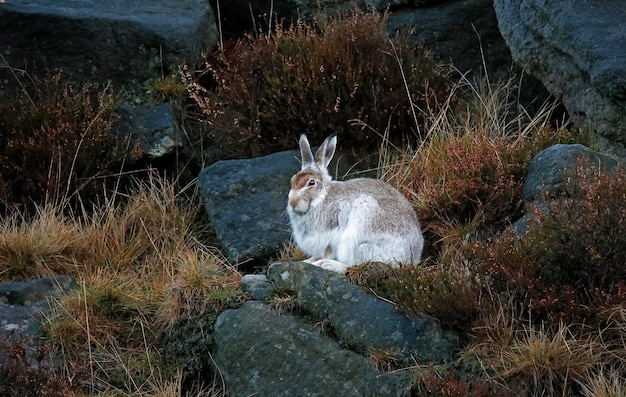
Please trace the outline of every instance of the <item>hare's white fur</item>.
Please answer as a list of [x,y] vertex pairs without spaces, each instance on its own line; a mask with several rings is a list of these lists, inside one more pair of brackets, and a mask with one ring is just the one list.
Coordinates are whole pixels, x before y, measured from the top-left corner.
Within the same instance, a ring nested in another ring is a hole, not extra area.
[[343,273],[348,267],[369,261],[384,262],[393,266],[416,263],[420,260],[424,243],[419,221],[410,203],[395,189],[387,183],[376,179],[361,178],[344,181],[333,181],[327,169],[336,147],[336,136],[327,137],[313,157],[307,137],[302,135],[299,142],[302,159],[302,169],[291,180],[287,209],[295,242],[306,254],[312,256],[307,261],[327,269]]

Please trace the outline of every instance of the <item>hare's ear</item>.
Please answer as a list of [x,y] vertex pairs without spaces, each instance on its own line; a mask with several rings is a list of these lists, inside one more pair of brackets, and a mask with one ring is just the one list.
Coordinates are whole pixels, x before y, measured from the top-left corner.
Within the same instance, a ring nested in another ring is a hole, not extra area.
[[327,138],[316,152],[315,157],[315,165],[326,170],[335,152],[337,139],[335,133]]
[[315,167],[314,157],[311,150],[310,145],[307,138],[305,134],[301,134],[299,141],[299,144],[302,162],[302,169]]

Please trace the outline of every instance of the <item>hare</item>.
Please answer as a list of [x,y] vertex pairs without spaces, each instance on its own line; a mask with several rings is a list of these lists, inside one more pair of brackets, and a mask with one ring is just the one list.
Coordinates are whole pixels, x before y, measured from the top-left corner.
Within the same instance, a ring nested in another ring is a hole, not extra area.
[[349,267],[370,261],[383,262],[395,267],[401,264],[413,264],[420,260],[424,242],[419,220],[408,200],[388,183],[376,179],[360,178],[343,181],[333,181],[327,168],[335,152],[337,139],[335,134],[328,137],[313,156],[307,137],[303,133],[299,141],[302,163],[301,170],[292,177],[288,200],[287,210],[295,243],[310,257],[306,262],[343,274]]

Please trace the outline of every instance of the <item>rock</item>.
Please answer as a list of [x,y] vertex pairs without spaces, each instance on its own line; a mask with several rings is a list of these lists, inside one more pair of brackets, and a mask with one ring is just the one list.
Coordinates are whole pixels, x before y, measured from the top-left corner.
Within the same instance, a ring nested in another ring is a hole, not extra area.
[[215,349],[212,356],[222,376],[229,396],[287,397],[332,396],[353,397],[362,396],[409,396],[410,382],[401,375],[380,373],[373,368],[366,357],[342,348],[338,343],[320,333],[319,329],[298,319],[290,314],[279,315],[262,302],[246,302],[240,309],[228,310],[221,314],[215,325]]
[[567,185],[567,180],[571,175],[570,173],[576,169],[579,160],[588,159],[591,164],[598,166],[605,171],[614,170],[619,163],[617,159],[610,155],[593,150],[579,144],[556,144],[542,151],[535,156],[530,163],[522,194],[524,201],[528,203],[540,199],[544,191],[551,196],[557,196],[563,193],[570,195],[575,194],[571,189],[574,185]]
[[445,62],[452,62],[462,73],[472,70],[479,73],[484,69],[481,54],[481,41],[485,55],[486,66],[492,68],[509,69],[512,62],[509,51],[498,30],[497,21],[491,0],[466,0],[446,2],[437,6],[418,8],[405,8],[396,10],[390,13],[388,27],[390,33],[405,30],[412,32],[408,38],[409,42],[415,46],[423,45],[432,51],[440,59]]
[[[390,7],[398,8],[398,7],[418,5],[441,2],[441,0],[339,0],[255,0],[252,7],[256,15],[260,15],[267,16],[272,9],[279,18],[284,17],[290,17],[294,18],[297,16],[309,20],[321,14],[325,16],[336,16],[355,8],[355,5],[363,9],[370,7],[382,11]],[[243,4],[239,7],[245,6],[247,9],[249,3],[242,0],[233,0]]]
[[[462,75],[470,81],[478,80],[487,73],[492,84],[500,81],[505,82],[512,76],[523,76],[522,68],[514,66],[509,48],[500,33],[492,0],[458,0],[437,3],[421,7],[406,7],[393,9],[390,13],[388,23],[388,31],[391,37],[398,32],[406,31],[410,32],[406,40],[414,47],[423,46],[431,52],[436,60],[445,63],[451,63],[458,72],[452,75],[455,80]],[[537,79],[526,74],[514,93],[525,109],[531,113],[538,111],[543,103],[550,99],[550,94]],[[559,119],[560,114],[554,116]]]
[[271,297],[274,286],[269,280],[266,275],[262,274],[247,274],[242,277],[240,281],[240,288],[251,296],[253,300],[264,301]]
[[138,144],[142,151],[143,155],[153,159],[162,157],[172,152],[176,149],[182,146],[182,141],[177,123],[173,116],[173,105],[169,102],[152,107],[142,107],[134,108],[127,104],[122,104],[116,108],[116,112],[120,117],[113,126],[113,133],[125,142],[130,138],[129,148],[133,148]]
[[626,8],[621,0],[610,0],[601,2],[577,0],[568,2],[565,8],[563,2],[554,0],[529,0],[521,1],[495,0],[494,4],[501,32],[511,50],[513,59],[529,73],[541,80],[551,93],[562,100],[576,126],[594,129],[616,153],[626,153],[626,55]]
[[23,281],[6,283],[0,285],[0,335],[7,335],[22,331],[23,335],[27,337],[34,335],[38,328],[39,319],[36,317],[49,308],[48,299],[65,293],[77,287],[75,280],[69,276],[61,275],[59,276],[47,277],[30,281]]
[[556,144],[540,152],[531,160],[522,193],[522,197],[526,205],[526,211],[523,217],[517,220],[512,226],[517,236],[522,236],[535,224],[539,214],[548,214],[553,207],[553,202],[564,195],[574,198],[578,194],[576,180],[572,181],[572,173],[578,167],[581,160],[586,161],[605,172],[612,172],[623,162],[611,155],[593,150],[580,144]]
[[219,161],[202,170],[198,176],[198,183],[204,198],[206,211],[223,249],[222,251],[231,262],[235,263],[253,259],[266,258],[277,252],[290,238],[289,222],[285,211],[291,176],[299,170],[300,164],[298,160],[299,151],[288,151],[248,160],[227,160]]
[[451,333],[442,330],[438,321],[431,317],[408,318],[396,312],[394,305],[366,293],[358,286],[345,282],[339,274],[302,262],[274,263],[268,268],[268,278],[278,287],[294,291],[299,307],[319,321],[327,321],[341,344],[362,354],[375,350],[385,351],[404,361],[404,365],[445,362],[451,358],[453,349],[457,347],[457,337]]
[[382,352],[394,360],[394,365],[405,366],[430,363],[440,364],[451,359],[453,350],[457,345],[457,336],[442,330],[436,320],[427,316],[410,319],[396,312],[392,304],[365,293],[361,288],[346,282],[337,274],[303,262],[271,264],[266,275],[246,276],[241,280],[246,289],[260,287],[265,290],[276,288],[293,292],[299,309],[292,313],[281,314],[269,305],[258,301],[245,302],[241,308],[226,311],[219,316],[215,324],[213,337],[214,347],[212,358],[223,377],[229,396],[408,396],[412,382],[408,372],[382,373],[375,369],[371,356],[373,352]]
[[[206,0],[151,0],[115,0],[104,2],[61,0],[52,2],[44,0],[0,1],[0,51],[10,67],[24,70],[30,74],[41,75],[47,70],[61,69],[75,80],[105,83],[111,79],[117,89],[121,86],[139,89],[147,79],[161,76],[161,72],[186,61],[193,64],[201,60],[202,52],[212,49],[217,41],[217,29],[212,10]],[[14,79],[5,71],[7,79]]]

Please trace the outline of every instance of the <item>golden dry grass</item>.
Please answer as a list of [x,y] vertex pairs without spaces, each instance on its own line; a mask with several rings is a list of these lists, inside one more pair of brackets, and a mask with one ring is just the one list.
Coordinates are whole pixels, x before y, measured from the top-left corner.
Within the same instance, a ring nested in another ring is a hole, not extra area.
[[92,211],[76,215],[62,215],[62,208],[43,207],[31,220],[16,214],[0,221],[0,277],[5,281],[28,279],[56,274],[69,274],[78,281],[79,288],[52,301],[52,309],[46,316],[43,326],[44,335],[57,352],[68,376],[87,366],[91,374],[89,388],[93,391],[114,391],[146,396],[150,387],[165,395],[180,390],[180,380],[159,373],[160,379],[154,369],[161,365],[158,350],[159,336],[190,312],[208,310],[219,311],[231,299],[240,299],[238,288],[240,274],[215,249],[205,246],[196,239],[195,211],[200,208],[195,195],[179,191],[174,184],[154,174],[137,184],[124,200],[114,197]]

